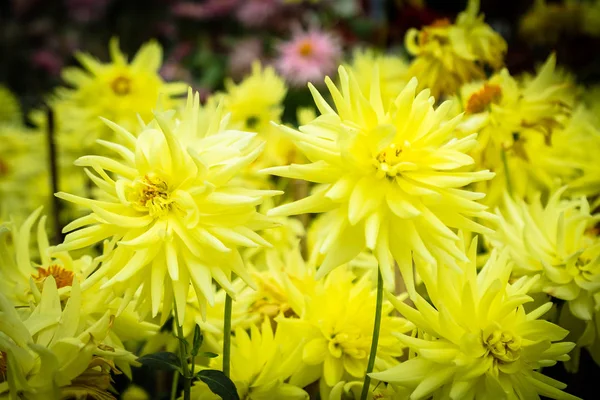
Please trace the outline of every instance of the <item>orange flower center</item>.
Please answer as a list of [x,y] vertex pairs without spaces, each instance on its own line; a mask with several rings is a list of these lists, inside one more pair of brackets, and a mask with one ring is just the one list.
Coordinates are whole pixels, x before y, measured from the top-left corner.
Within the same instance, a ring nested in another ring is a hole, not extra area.
[[72,286],[74,274],[72,271],[69,271],[57,265],[52,265],[47,269],[39,267],[37,276],[32,276],[38,285],[41,285],[48,276],[53,276],[56,282],[57,288],[60,288],[68,286]]
[[492,104],[497,104],[501,100],[502,96],[502,91],[499,85],[491,84],[486,83],[480,90],[474,93],[469,97],[466,108],[466,113],[479,113],[484,111]]
[[120,76],[115,79],[111,82],[111,87],[114,93],[119,96],[123,96],[129,94],[131,90],[131,81],[128,77]]
[[304,40],[299,46],[298,51],[300,55],[304,57],[308,57],[312,55],[314,51],[313,46],[311,42],[307,40]]
[[1,159],[0,160],[0,177],[3,176],[7,175],[9,172],[9,168],[8,164]]

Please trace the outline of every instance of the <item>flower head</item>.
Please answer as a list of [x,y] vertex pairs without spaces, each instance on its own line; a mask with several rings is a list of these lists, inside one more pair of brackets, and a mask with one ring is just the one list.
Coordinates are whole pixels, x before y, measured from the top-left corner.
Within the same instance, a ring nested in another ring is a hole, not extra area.
[[[290,382],[301,387],[305,386],[321,377],[327,386],[331,387],[348,378],[362,378],[366,369],[372,337],[376,294],[369,276],[365,276],[359,279],[347,268],[339,268],[329,274],[324,280],[318,281],[312,290],[303,290],[304,301],[297,303],[294,310],[298,318],[277,318],[278,328],[289,341],[302,348],[301,358],[302,364],[292,376]],[[393,310],[390,303],[384,303],[376,364],[379,369],[389,368],[397,363],[396,358],[402,355],[403,349],[392,332],[406,332],[412,329],[412,325],[403,319],[392,315]]]
[[118,39],[112,38],[109,45],[111,63],[102,63],[86,53],[78,53],[76,57],[84,68],[73,67],[63,70],[63,80],[73,88],[64,87],[57,90],[53,105],[63,103],[59,109],[66,114],[58,118],[60,132],[69,135],[77,135],[87,143],[94,144],[93,140],[99,138],[106,139],[111,132],[97,117],[104,117],[122,126],[128,130],[132,130],[138,126],[138,114],[145,122],[152,118],[152,111],[158,104],[165,109],[173,108],[176,103],[173,97],[184,94],[187,86],[182,83],[164,83],[159,74],[162,58],[162,50],[159,44],[153,41],[142,46],[130,64],[120,50]]
[[462,271],[446,268],[423,275],[430,301],[418,295],[414,297],[415,309],[389,295],[399,312],[418,327],[418,337],[402,334],[396,336],[416,355],[386,371],[370,374],[373,378],[412,389],[410,399],[439,398],[536,398],[540,395],[557,399],[577,399],[561,391],[565,385],[538,372],[541,367],[550,366],[569,359],[568,352],[574,347],[574,343],[560,342],[568,333],[565,329],[539,318],[551,308],[552,304],[547,303],[526,314],[523,304],[533,300],[526,294],[535,281],[525,277],[509,284],[511,265],[506,254],[493,253],[481,271],[477,274],[476,261],[477,240],[473,240],[468,251],[470,261],[461,264]]
[[498,212],[501,217],[499,226],[492,243],[499,248],[506,247],[515,263],[515,274],[521,275],[541,274],[542,278],[539,284],[539,288],[550,295],[566,301],[572,313],[580,319],[592,320],[596,307],[595,295],[600,292],[600,238],[594,228],[595,224],[600,220],[600,216],[590,214],[590,208],[586,198],[582,197],[570,200],[561,200],[561,196],[564,192],[565,187],[552,195],[544,207],[538,195],[530,204],[514,200],[506,196],[504,200],[504,210]]
[[326,76],[334,73],[336,67],[341,56],[341,48],[336,38],[329,33],[313,29],[306,32],[297,31],[290,41],[282,43],[279,47],[279,57],[276,62],[275,65],[280,74],[291,84],[295,86],[302,86],[309,82],[319,82]]
[[[272,225],[254,209],[264,198],[281,192],[246,189],[231,181],[233,177],[257,158],[263,147],[253,133],[224,129],[228,122],[221,108],[208,120],[200,119],[199,96],[192,96],[191,89],[187,106],[180,120],[175,119],[172,112],[156,113],[154,122],[142,128],[137,138],[123,128],[111,122],[107,122],[126,144],[120,145],[110,142],[100,142],[116,154],[111,158],[103,156],[84,156],[77,160],[77,165],[92,168],[96,173],[88,172],[89,177],[102,192],[102,200],[94,200],[62,193],[56,196],[91,209],[92,213],[74,221],[64,229],[69,232],[59,250],[82,248],[109,238],[118,242],[111,256],[92,277],[89,284],[105,276],[109,278],[101,287],[113,287],[130,299],[141,286],[142,290],[137,302],[143,316],[150,311],[157,316],[162,301],[163,319],[167,317],[175,299],[180,325],[183,320],[190,281],[204,309],[207,301],[212,305],[214,301],[212,278],[233,296],[235,291],[230,281],[231,271],[253,286],[251,277],[245,269],[238,248],[268,245],[254,230]],[[107,172],[115,174],[114,180]]]
[[[240,398],[251,400],[272,399],[307,400],[309,396],[303,389],[285,382],[293,371],[299,358],[298,351],[285,344],[286,338],[273,331],[269,320],[265,318],[259,326],[252,326],[249,334],[244,329],[236,329],[232,342],[231,353],[232,366],[231,378],[235,385]],[[192,388],[192,399],[219,399],[220,397],[212,393],[205,384],[198,381]],[[210,366],[221,370],[222,357],[211,359]]]
[[391,253],[399,265],[409,290],[412,290],[412,253],[420,260],[435,264],[437,259],[443,259],[445,264],[452,265],[464,256],[458,249],[458,235],[449,227],[487,230],[470,219],[493,217],[476,201],[485,195],[461,189],[471,183],[492,178],[490,171],[466,171],[474,160],[465,153],[476,145],[476,134],[457,140],[455,130],[462,117],[450,115],[451,104],[447,102],[434,109],[428,89],[416,94],[417,81],[413,78],[393,101],[386,105],[382,104],[377,75],[373,76],[372,91],[363,94],[354,76],[340,67],[341,93],[330,79],[326,80],[337,111],[332,108],[314,88],[310,86],[321,115],[298,131],[282,126],[283,130],[312,163],[271,168],[266,171],[276,175],[321,183],[310,197],[269,210],[271,216],[319,212],[328,212],[329,224],[326,234],[322,236],[318,251],[326,256],[317,274],[318,279],[338,266],[351,260],[367,247],[375,252],[387,285],[393,286]]
[[346,68],[354,73],[362,93],[370,93],[372,80],[372,76],[377,73],[379,74],[379,86],[383,105],[387,104],[394,100],[404,87],[408,81],[407,69],[408,65],[407,61],[401,57],[388,54],[379,54],[371,50],[359,50],[354,52],[352,63]]
[[106,345],[105,340],[112,323],[112,316],[108,310],[95,324],[88,327],[80,323],[80,315],[81,295],[78,282],[74,281],[72,294],[63,309],[54,277],[50,276],[44,281],[39,303],[25,312],[18,312],[6,297],[0,292],[0,317],[3,323],[0,329],[0,364],[3,370],[1,378],[6,377],[6,382],[0,383],[0,396],[4,397],[8,393],[11,398],[19,396],[28,399],[70,398],[75,394],[85,397],[89,395],[95,398],[115,399],[110,393],[110,372],[120,373],[115,367],[116,360],[129,365],[135,362],[135,357],[124,349]]
[[416,57],[410,65],[407,73],[408,77],[415,76],[420,80],[420,89],[430,88],[435,97],[453,94],[462,84],[485,77],[484,65],[497,69],[503,65],[503,57],[507,47],[506,42],[483,21],[483,16],[478,16],[479,10],[479,0],[470,0],[466,10],[458,16],[456,22],[452,24],[446,19],[437,21],[419,31],[413,28],[408,30],[405,39],[406,49]]

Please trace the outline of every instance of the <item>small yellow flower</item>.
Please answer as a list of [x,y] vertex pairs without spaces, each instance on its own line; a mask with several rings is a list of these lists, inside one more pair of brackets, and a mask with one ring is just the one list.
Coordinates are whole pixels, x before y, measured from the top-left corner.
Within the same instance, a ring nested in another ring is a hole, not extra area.
[[443,259],[445,264],[451,265],[465,256],[457,248],[458,237],[450,227],[487,231],[474,218],[491,218],[485,207],[475,201],[485,195],[461,189],[471,183],[492,178],[494,174],[487,171],[470,171],[466,169],[473,165],[473,159],[465,153],[477,145],[476,134],[458,140],[454,132],[462,117],[450,115],[451,104],[447,102],[434,109],[428,89],[416,94],[417,80],[411,80],[394,101],[384,106],[378,86],[379,78],[374,74],[371,93],[363,93],[353,75],[340,68],[341,93],[330,79],[326,80],[337,111],[332,108],[314,88],[310,87],[321,115],[298,131],[280,126],[312,163],[269,168],[265,171],[275,175],[321,183],[311,195],[301,200],[272,209],[267,215],[276,216],[328,211],[327,233],[319,238],[318,249],[325,256],[316,278],[321,278],[334,268],[351,260],[366,248],[372,250],[380,263],[381,271],[388,286],[393,287],[393,258],[397,261],[410,292],[413,288],[412,253],[417,260],[435,264],[437,259]]
[[[80,323],[80,315],[81,295],[78,282],[74,281],[72,293],[63,310],[54,277],[50,276],[44,281],[39,304],[26,312],[21,309],[17,311],[4,295],[0,292],[0,317],[3,323],[0,327],[0,363],[4,369],[0,385],[0,397],[35,399],[71,398],[76,394],[83,397],[95,395],[107,399],[115,399],[108,390],[110,386],[110,372],[115,371],[114,362],[119,362],[124,365],[135,364],[135,356],[124,349],[106,345],[105,338],[109,331],[112,319],[109,310],[92,326],[87,327]],[[92,379],[88,372],[95,375],[96,379]]]
[[283,112],[283,101],[286,95],[287,89],[282,78],[278,76],[272,67],[262,67],[259,62],[255,62],[252,67],[252,73],[238,84],[229,79],[225,83],[226,93],[217,94],[214,100],[222,100],[226,112],[231,113],[230,128],[248,131],[257,132],[260,139],[267,141],[264,153],[257,161],[258,166],[264,167],[288,162],[294,159],[294,148],[290,141],[271,125],[271,121],[279,123]]
[[[322,280],[311,290],[303,290],[304,299],[292,309],[299,318],[277,318],[278,331],[302,349],[301,357],[302,365],[292,376],[290,383],[303,387],[322,377],[327,386],[331,387],[348,378],[360,378],[364,376],[367,366],[372,337],[376,296],[370,277],[365,276],[357,280],[355,275],[349,269],[341,267],[333,271]],[[383,310],[376,365],[378,369],[389,368],[397,363],[396,358],[402,355],[403,347],[394,336],[392,332],[406,332],[412,329],[412,325],[403,319],[392,315],[393,307],[387,301],[383,306]]]
[[405,44],[408,51],[415,56],[408,69],[407,76],[416,76],[420,83],[419,89],[430,88],[435,97],[454,94],[462,84],[475,80],[483,79],[485,75],[484,67],[489,66],[496,70],[503,65],[503,58],[507,48],[506,43],[500,35],[493,31],[491,27],[483,22],[483,15],[479,16],[479,0],[470,0],[466,10],[458,15],[456,22],[452,24],[446,19],[437,21],[419,31],[413,28],[406,31]]
[[542,278],[538,288],[553,296],[566,301],[572,313],[577,317],[584,320],[591,320],[597,307],[594,296],[600,292],[600,239],[594,226],[600,220],[600,216],[590,214],[590,208],[586,198],[582,197],[570,200],[560,200],[565,188],[552,195],[544,207],[541,202],[539,194],[529,205],[523,201],[515,201],[506,196],[502,212],[498,212],[501,217],[499,227],[493,239],[494,246],[501,248],[506,247],[515,263],[515,275],[541,274]]
[[378,72],[379,76],[379,86],[381,91],[382,103],[385,105],[393,101],[402,90],[410,78],[407,73],[408,65],[407,61],[401,57],[387,54],[379,54],[372,50],[356,50],[353,55],[352,63],[346,67],[348,71],[352,71],[356,78],[361,91],[366,94],[370,92],[371,88],[372,76]]
[[[115,152],[113,157],[90,155],[77,159],[77,165],[92,168],[96,173],[86,172],[102,193],[102,200],[93,200],[61,192],[56,196],[91,209],[92,213],[74,221],[64,229],[69,232],[59,250],[83,248],[108,238],[118,242],[111,256],[93,276],[84,283],[85,288],[104,277],[110,278],[101,287],[112,287],[129,301],[138,289],[142,289],[136,303],[143,317],[150,311],[156,317],[162,304],[162,319],[167,319],[175,299],[180,325],[184,319],[186,299],[190,282],[200,300],[202,309],[206,309],[206,303],[214,304],[213,279],[234,297],[236,291],[229,280],[232,272],[254,286],[238,250],[238,246],[255,247],[269,244],[253,230],[273,225],[255,210],[265,197],[276,195],[282,192],[246,189],[231,180],[260,155],[264,144],[254,141],[256,134],[224,129],[228,122],[221,108],[211,121],[199,120],[199,95],[192,96],[190,89],[187,106],[180,120],[174,119],[172,112],[156,113],[154,121],[143,128],[137,138],[125,129],[111,122],[106,122],[118,134],[125,145],[101,141],[102,145]],[[110,177],[108,173],[114,173],[117,178]]]
[[164,83],[158,72],[162,62],[162,50],[158,42],[152,41],[142,46],[130,64],[120,50],[118,39],[113,37],[109,44],[111,63],[102,63],[89,54],[77,53],[76,56],[82,67],[70,67],[63,70],[62,77],[71,88],[63,87],[58,89],[52,99],[51,104],[57,113],[58,127],[61,135],[66,135],[72,141],[80,140],[80,144],[95,145],[94,139],[110,139],[111,132],[98,117],[104,117],[132,132],[138,125],[138,115],[146,122],[152,119],[152,110],[158,106],[164,109],[173,108],[178,104],[174,97],[185,94],[188,85],[181,83]]
[[373,378],[405,387],[411,390],[410,399],[447,398],[495,399],[500,398],[536,398],[540,395],[556,399],[578,399],[561,391],[565,385],[538,372],[541,367],[550,366],[569,359],[568,353],[576,344],[561,341],[569,332],[547,321],[537,320],[552,307],[549,302],[526,314],[522,304],[533,300],[526,294],[536,279],[523,278],[509,284],[511,265],[506,254],[493,253],[481,271],[477,274],[476,261],[477,242],[475,238],[467,251],[470,261],[461,264],[462,269],[440,268],[423,275],[427,290],[429,301],[419,295],[414,297],[415,309],[389,295],[397,310],[418,327],[418,336],[396,334],[398,338],[413,351],[414,356],[387,371],[370,374]]
[[[308,394],[301,388],[285,382],[294,370],[300,356],[297,351],[287,352],[288,347],[283,343],[289,338],[280,336],[278,332],[274,333],[269,320],[265,319],[260,326],[252,326],[249,335],[244,329],[236,329],[232,339],[231,356],[231,378],[235,385],[240,398],[250,400],[287,399],[292,400],[308,400]],[[206,399],[215,400],[221,398],[212,393],[204,383],[197,380],[192,389],[192,399]],[[222,357],[211,359],[210,368],[222,369]]]

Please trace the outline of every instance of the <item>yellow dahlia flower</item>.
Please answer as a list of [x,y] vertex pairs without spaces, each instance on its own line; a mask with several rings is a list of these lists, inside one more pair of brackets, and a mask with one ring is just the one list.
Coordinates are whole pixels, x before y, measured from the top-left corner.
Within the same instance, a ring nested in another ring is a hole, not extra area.
[[[130,300],[140,287],[142,289],[135,303],[143,316],[151,311],[153,316],[157,316],[162,302],[163,320],[169,316],[175,298],[180,325],[184,319],[186,299],[190,282],[195,290],[203,308],[214,303],[213,279],[234,297],[236,292],[229,279],[232,272],[254,286],[238,250],[238,246],[252,247],[269,244],[253,230],[272,226],[255,208],[264,198],[281,192],[246,189],[232,182],[233,177],[258,157],[264,146],[256,142],[254,133],[223,129],[228,119],[221,111],[210,121],[198,121],[199,95],[192,96],[190,89],[187,106],[180,120],[174,120],[172,112],[156,113],[154,121],[142,129],[137,138],[125,129],[111,122],[106,122],[120,137],[124,145],[101,141],[102,145],[115,152],[112,158],[94,155],[81,157],[76,163],[80,166],[92,168],[95,172],[88,171],[89,177],[102,193],[102,200],[93,200],[61,192],[56,196],[91,209],[91,213],[72,222],[65,229],[68,234],[58,250],[82,248],[111,237],[118,242],[108,261],[83,284],[84,289],[103,277],[110,278],[101,287],[112,287]],[[116,174],[114,180],[108,173]]]
[[[325,388],[321,385],[321,398],[328,400],[338,400],[359,399],[362,391],[363,381],[340,382],[332,388]],[[369,390],[367,397],[368,400],[408,400],[410,393],[407,389],[389,384],[384,384],[380,381],[375,384],[373,384],[371,390]]]
[[476,134],[457,140],[454,130],[462,117],[449,115],[451,104],[447,102],[434,109],[428,89],[415,95],[417,81],[413,78],[387,107],[382,104],[377,75],[373,76],[372,90],[368,93],[362,93],[353,75],[340,68],[341,92],[326,78],[337,112],[332,108],[314,88],[310,87],[321,115],[298,131],[280,126],[312,163],[269,168],[264,170],[275,175],[321,183],[309,197],[271,209],[268,216],[321,212],[328,212],[328,231],[319,244],[319,252],[326,255],[317,273],[319,279],[336,267],[351,260],[366,248],[372,249],[379,262],[384,279],[389,287],[393,287],[393,262],[390,251],[400,267],[410,291],[412,287],[412,251],[418,260],[435,263],[438,258],[450,265],[465,256],[457,248],[458,237],[450,227],[474,229],[482,232],[488,230],[471,219],[491,217],[484,206],[474,202],[485,195],[460,189],[474,182],[492,178],[494,174],[487,171],[468,172],[465,168],[473,165],[473,159],[465,154],[476,145]]
[[[74,259],[67,251],[57,252],[51,247],[45,230],[46,216],[39,218],[36,231],[37,255],[33,255],[31,231],[41,212],[41,206],[25,220],[20,226],[13,222],[0,227],[0,290],[15,306],[22,307],[39,304],[43,296],[42,289],[46,280],[51,276],[54,280],[61,302],[66,302],[71,297],[75,283],[81,284],[98,268],[100,264],[111,253],[110,243],[105,243],[103,254],[97,257],[86,255]],[[112,315],[111,328],[104,340],[104,344],[122,349],[124,341],[145,339],[157,332],[159,327],[152,323],[140,321],[139,316],[118,297],[114,296],[110,290],[99,290],[100,282],[79,294],[79,324],[84,327],[91,327],[104,317],[108,310]],[[131,377],[130,365],[117,362],[117,366],[128,376]]]
[[108,399],[115,399],[109,392],[111,371],[119,372],[114,368],[114,361],[120,360],[128,364],[135,363],[135,356],[125,350],[106,345],[104,341],[111,325],[112,317],[108,311],[92,326],[85,328],[79,322],[81,299],[79,284],[75,280],[71,296],[62,310],[59,293],[53,276],[49,276],[44,282],[39,304],[28,313],[14,307],[1,292],[0,299],[0,362],[6,374],[0,375],[0,397],[32,399],[46,399],[71,398],[75,396]]
[[600,292],[600,239],[594,226],[600,220],[600,216],[590,214],[590,208],[586,198],[582,197],[569,200],[560,200],[565,188],[552,195],[544,207],[538,195],[529,205],[523,201],[512,200],[506,195],[504,208],[497,213],[501,216],[497,233],[492,239],[493,245],[500,248],[506,247],[515,264],[515,275],[541,274],[542,278],[538,284],[540,289],[554,297],[567,301],[570,311],[581,320],[592,320],[597,305],[594,296]]
[[370,374],[373,378],[411,389],[410,399],[442,398],[461,399],[535,399],[540,395],[556,399],[577,399],[563,391],[565,385],[538,372],[541,367],[550,366],[569,359],[568,352],[574,347],[574,343],[560,342],[568,333],[565,329],[538,318],[550,309],[552,303],[547,303],[526,314],[523,304],[533,300],[526,294],[536,279],[522,278],[510,284],[511,267],[506,254],[493,253],[479,274],[476,267],[477,240],[473,239],[468,252],[470,261],[461,264],[462,271],[443,267],[424,276],[429,301],[419,295],[414,297],[415,309],[389,295],[397,310],[418,327],[418,336],[397,334],[398,339],[415,353],[412,357],[387,371]]
[[283,103],[287,90],[283,79],[279,77],[272,67],[263,68],[259,62],[254,62],[251,74],[236,85],[231,79],[226,80],[225,85],[226,93],[217,94],[216,98],[222,100],[226,111],[231,113],[230,128],[258,132],[258,137],[266,141],[265,151],[257,162],[261,166],[270,166],[289,162],[294,159],[294,148],[291,142],[271,125],[271,121],[279,123],[283,112]]
[[[299,318],[277,318],[278,331],[292,343],[301,348],[301,366],[291,377],[290,383],[302,387],[322,378],[327,386],[332,387],[342,381],[364,377],[367,366],[372,337],[376,294],[370,277],[365,276],[357,280],[355,275],[348,268],[338,268],[316,284],[312,290],[300,292],[305,296],[300,296],[301,302],[292,309]],[[386,301],[383,305],[381,327],[375,369],[382,370],[390,367],[399,362],[395,359],[403,354],[403,347],[394,336],[393,332],[408,332],[414,327],[404,319],[392,315],[393,307]]]
[[408,52],[415,56],[408,69],[407,75],[418,77],[420,84],[419,89],[430,88],[435,97],[454,94],[462,84],[485,77],[485,65],[498,70],[503,64],[503,58],[506,51],[507,45],[503,38],[484,22],[484,15],[479,15],[479,0],[470,0],[466,10],[459,14],[454,24],[447,20],[439,20],[419,31],[413,28],[407,31],[405,39],[405,45]]
[[[460,96],[465,117],[458,128],[464,136],[479,131],[479,143],[472,153],[478,165],[496,172],[497,176],[493,181],[479,183],[476,188],[487,193],[486,204],[497,204],[501,199],[502,194],[508,190],[519,198],[541,189],[547,190],[555,187],[559,178],[567,176],[574,169],[566,167],[564,162],[557,168],[552,166],[552,158],[548,151],[553,147],[553,134],[562,129],[569,123],[574,100],[574,83],[565,75],[557,71],[555,55],[551,55],[534,77],[512,77],[506,68],[488,80],[464,85],[460,90]],[[505,170],[508,165],[508,178]]]
[[407,74],[408,64],[406,60],[398,56],[386,54],[379,54],[369,48],[364,50],[358,50],[354,52],[352,61],[350,65],[346,66],[347,70],[352,71],[357,79],[359,87],[363,93],[370,93],[371,88],[372,76],[378,72],[379,76],[379,87],[381,92],[382,102],[385,106],[393,101],[402,90],[410,78]]
[[76,57],[83,68],[75,67],[66,68],[62,74],[63,79],[71,88],[64,87],[57,89],[51,104],[59,114],[57,117],[59,132],[69,137],[71,141],[81,141],[77,144],[84,147],[94,145],[95,138],[109,139],[112,131],[103,124],[99,117],[105,117],[132,132],[138,125],[138,115],[146,122],[152,119],[152,110],[158,105],[164,109],[174,108],[178,103],[174,97],[185,94],[187,87],[184,83],[165,83],[159,75],[162,59],[162,49],[157,42],[151,41],[143,45],[130,63],[120,50],[118,38],[112,38],[109,44],[111,63],[102,63],[89,54],[77,53]]
[[[297,351],[287,352],[288,346],[284,344],[289,338],[280,336],[278,331],[274,333],[269,320],[265,319],[260,326],[252,325],[249,335],[244,329],[236,329],[232,339],[231,352],[231,378],[235,385],[240,398],[248,400],[269,400],[273,399],[308,400],[309,396],[303,389],[285,382],[293,371],[300,356]],[[191,395],[192,399],[204,399],[216,400],[221,398],[212,393],[202,381],[195,381]],[[218,357],[210,360],[210,368],[221,370],[222,358]]]

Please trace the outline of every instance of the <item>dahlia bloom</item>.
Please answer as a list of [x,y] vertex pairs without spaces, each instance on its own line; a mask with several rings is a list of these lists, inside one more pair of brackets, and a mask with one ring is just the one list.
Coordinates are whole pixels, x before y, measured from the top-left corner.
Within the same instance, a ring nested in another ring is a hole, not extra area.
[[158,105],[165,109],[174,108],[177,103],[175,97],[185,94],[188,85],[181,83],[165,83],[159,75],[159,71],[162,61],[162,50],[159,44],[153,41],[142,46],[132,61],[128,63],[125,55],[120,51],[118,40],[114,37],[109,44],[111,63],[102,63],[90,55],[77,52],[76,57],[83,68],[76,67],[64,68],[62,75],[63,79],[72,88],[58,88],[51,104],[56,110],[66,115],[57,117],[60,134],[75,135],[80,139],[76,140],[71,136],[71,140],[92,146],[96,138],[107,139],[111,132],[98,117],[104,117],[122,126],[128,130],[132,130],[138,126],[138,115],[146,122],[152,118],[152,110]]
[[[280,335],[278,331],[274,333],[270,321],[266,318],[259,326],[253,325],[250,330],[250,335],[245,329],[236,329],[232,340],[231,357],[232,363],[231,378],[235,385],[240,398],[251,400],[283,399],[296,400],[308,400],[308,395],[303,389],[285,382],[293,371],[300,356],[296,350],[285,344],[288,338]],[[191,395],[192,399],[205,400],[203,399],[216,400],[221,398],[210,391],[206,384],[198,380],[194,384]],[[210,368],[222,369],[222,356],[210,360]]]
[[127,364],[135,364],[135,356],[124,349],[106,345],[104,341],[111,324],[112,318],[109,311],[91,327],[83,327],[79,320],[81,301],[79,285],[75,280],[71,296],[63,308],[53,275],[44,280],[39,304],[26,312],[16,309],[2,293],[0,293],[0,363],[4,370],[6,381],[0,379],[0,398],[7,395],[11,398],[41,399],[84,397],[114,399],[110,392],[110,372],[119,373],[114,363],[118,360]]
[[[142,128],[138,138],[113,122],[105,121],[119,136],[124,145],[103,141],[99,142],[114,153],[113,157],[90,155],[76,160],[76,165],[93,168],[94,172],[86,171],[101,193],[99,201],[60,192],[58,197],[89,208],[91,213],[72,222],[63,230],[69,233],[57,250],[68,250],[86,247],[108,238],[118,243],[108,260],[82,285],[85,289],[104,277],[110,278],[100,287],[112,287],[119,293],[124,293],[126,303],[141,288],[135,303],[143,316],[151,311],[154,317],[158,314],[162,302],[163,320],[169,316],[175,299],[180,325],[184,319],[186,299],[190,281],[204,311],[207,303],[214,304],[213,279],[232,296],[236,294],[230,280],[232,272],[254,287],[253,280],[246,270],[238,248],[270,245],[254,231],[273,225],[254,209],[265,198],[282,192],[246,189],[231,180],[259,156],[265,144],[256,141],[253,133],[223,129],[229,123],[220,106],[210,119],[200,118],[199,95],[192,96],[191,89],[180,121],[174,118],[173,112],[156,113],[154,121]],[[110,177],[107,172],[114,174],[115,178]]]
[[[299,290],[298,302],[292,302],[297,318],[277,318],[278,330],[290,342],[302,349],[298,357],[302,360],[300,367],[291,376],[290,383],[303,387],[321,378],[326,386],[332,387],[340,382],[363,377],[366,370],[372,338],[376,295],[370,276],[364,276],[359,279],[347,268],[338,268],[308,290]],[[377,369],[382,370],[391,367],[397,363],[396,358],[403,354],[403,347],[394,336],[394,332],[409,332],[414,326],[404,319],[392,315],[393,307],[389,302],[384,302],[376,363]]]
[[523,304],[534,300],[526,294],[536,280],[524,277],[510,284],[511,267],[506,253],[493,253],[481,271],[477,273],[476,263],[477,241],[475,238],[467,251],[470,260],[461,264],[461,270],[442,268],[424,275],[429,301],[419,295],[413,297],[415,309],[389,295],[398,311],[418,327],[417,337],[399,333],[395,336],[414,352],[412,357],[387,371],[370,374],[373,378],[409,388],[411,399],[441,398],[462,399],[516,398],[533,399],[541,395],[555,399],[578,399],[562,391],[567,386],[542,374],[537,370],[569,359],[568,353],[576,344],[562,341],[569,332],[548,321],[538,319],[551,308],[552,303],[547,303],[526,314]]
[[466,171],[474,162],[466,153],[476,145],[476,134],[457,140],[455,130],[462,117],[449,115],[451,104],[447,102],[434,109],[434,100],[426,89],[416,95],[417,80],[413,78],[393,101],[386,105],[382,104],[377,73],[373,77],[372,89],[369,94],[361,91],[355,78],[342,67],[340,71],[341,93],[330,79],[325,79],[337,110],[336,112],[310,84],[314,99],[321,115],[298,131],[284,126],[280,126],[312,163],[269,168],[265,172],[281,176],[320,183],[311,196],[301,200],[274,208],[268,212],[268,216],[276,216],[320,212],[326,212],[329,224],[318,245],[320,253],[325,255],[316,277],[321,278],[334,268],[351,260],[366,248],[372,249],[379,262],[384,281],[393,288],[393,258],[397,261],[410,292],[413,288],[412,254],[419,261],[435,264],[439,259],[446,265],[456,265],[455,259],[465,259],[457,245],[459,238],[451,228],[468,229],[484,232],[491,231],[471,219],[494,217],[475,201],[485,195],[461,189],[471,183],[492,178],[494,174],[487,171]]
[[342,54],[340,45],[337,39],[328,33],[314,29],[306,32],[297,31],[291,40],[280,44],[279,49],[279,56],[275,63],[275,66],[280,74],[293,86],[302,86],[310,82],[319,82],[326,76],[334,73]]
[[410,65],[407,73],[409,77],[416,76],[420,83],[419,89],[430,88],[433,95],[437,98],[441,95],[449,95],[455,93],[462,84],[485,77],[485,65],[498,70],[503,64],[503,58],[507,48],[507,44],[502,37],[483,21],[483,15],[479,16],[479,0],[470,0],[466,10],[459,14],[454,24],[447,20],[439,20],[419,31],[413,28],[408,30],[405,37],[405,47],[415,58]]
[[[39,207],[20,225],[12,222],[0,226],[0,290],[16,307],[25,307],[39,304],[43,295],[41,291],[46,280],[50,277],[54,279],[61,302],[66,302],[71,297],[75,284],[81,285],[111,253],[111,243],[105,243],[103,253],[95,258],[86,254],[76,259],[67,251],[56,252],[50,245],[46,232],[46,216],[39,217],[43,208]],[[113,295],[109,290],[99,290],[100,282],[79,294],[79,324],[89,328],[103,318],[108,310],[112,316],[111,327],[104,340],[105,345],[122,348],[125,340],[142,340],[156,333],[160,327],[152,323],[141,321],[138,315],[129,307],[123,304],[122,299]],[[127,376],[131,376],[129,364],[116,364]],[[31,235],[37,221],[35,235]]]
[[357,80],[362,93],[370,93],[371,88],[372,76],[377,73],[379,74],[379,86],[383,105],[388,104],[395,99],[405,86],[409,79],[407,74],[408,64],[406,60],[398,56],[387,54],[379,54],[372,50],[369,49],[365,50],[359,50],[354,52],[352,62],[346,68],[354,74]]
[[500,218],[497,232],[492,238],[492,242],[495,247],[507,249],[515,264],[515,275],[525,275],[540,274],[542,278],[538,285],[539,289],[552,296],[566,301],[572,314],[583,320],[591,321],[598,306],[594,298],[600,291],[600,239],[594,227],[600,219],[600,215],[590,215],[590,207],[586,198],[581,197],[570,200],[561,200],[565,187],[552,195],[544,207],[539,195],[529,204],[505,196],[503,210],[498,212]]

